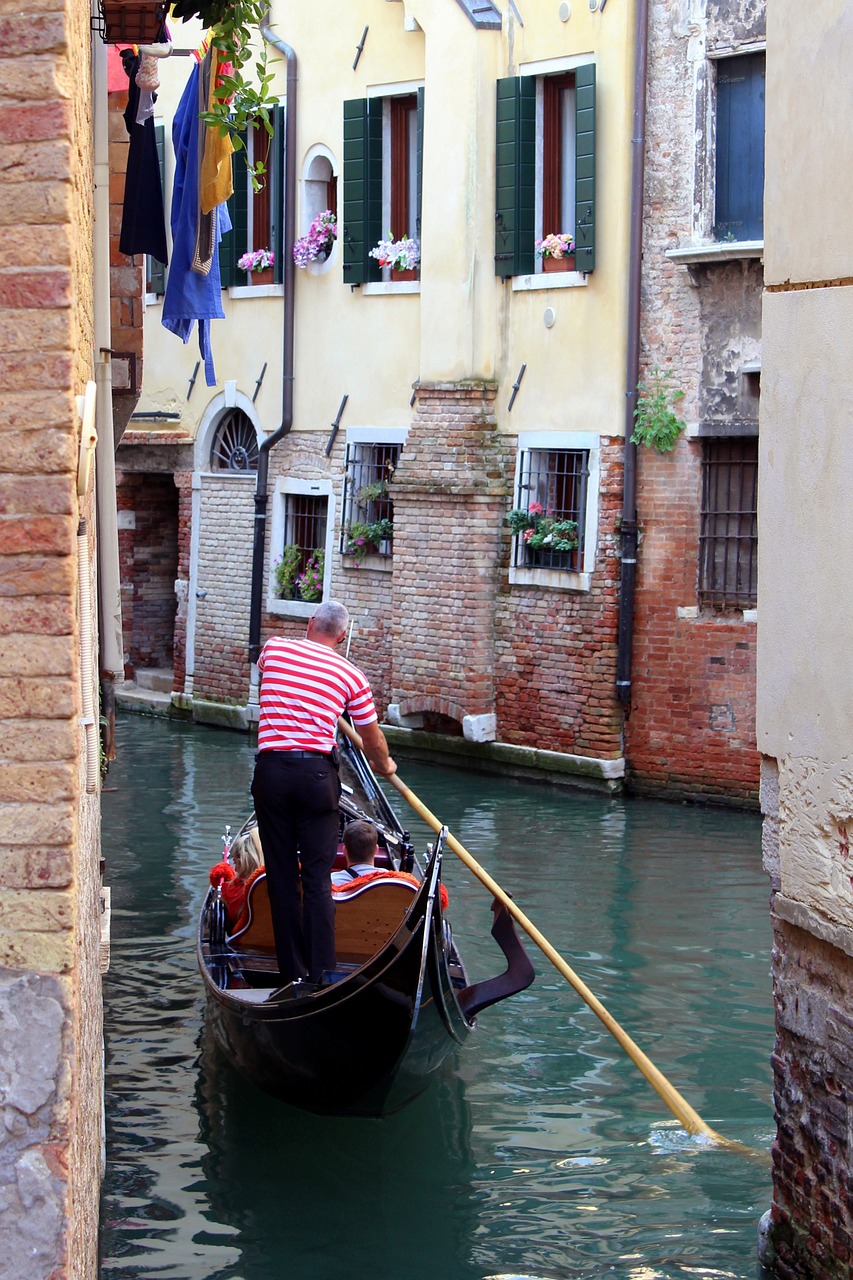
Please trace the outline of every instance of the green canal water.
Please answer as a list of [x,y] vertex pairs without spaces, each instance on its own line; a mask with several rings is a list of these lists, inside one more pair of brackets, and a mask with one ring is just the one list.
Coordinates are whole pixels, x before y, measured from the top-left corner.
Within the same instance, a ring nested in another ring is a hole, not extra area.
[[[528,992],[481,1014],[478,1029],[441,1078],[405,1111],[382,1121],[309,1117],[269,1098],[235,1075],[210,1044],[194,951],[196,918],[226,822],[238,824],[248,810],[253,748],[243,735],[126,715],[104,797],[105,878],[112,888],[112,959],[105,982],[107,1166],[102,1202],[102,1277],[117,1280],[483,1280],[487,1277],[756,1280],[756,1225],[770,1198],[772,1000],[769,969],[768,887],[760,866],[760,822],[754,815],[635,800],[614,800],[399,760],[401,776],[518,902],[597,996],[709,1125],[760,1153],[754,1160],[688,1137],[605,1029],[531,943],[538,978]],[[450,853],[445,865],[453,930],[473,981],[503,967],[490,928],[490,897]],[[422,853],[430,833],[410,814],[417,849]]]

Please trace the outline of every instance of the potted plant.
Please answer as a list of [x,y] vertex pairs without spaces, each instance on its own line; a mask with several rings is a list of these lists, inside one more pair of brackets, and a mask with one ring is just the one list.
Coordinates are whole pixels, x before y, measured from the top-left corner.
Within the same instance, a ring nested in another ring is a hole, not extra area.
[[391,280],[417,280],[420,259],[420,243],[415,239],[405,236],[398,240],[394,240],[389,232],[388,236],[369,251],[369,256],[375,258],[383,268],[390,268]]
[[337,220],[335,214],[327,209],[317,215],[313,220],[307,233],[295,241],[293,249],[293,258],[296,267],[305,268],[312,262],[324,260],[328,258],[337,237]]
[[284,548],[282,556],[273,567],[273,574],[278,596],[283,599],[295,599],[295,585],[302,561],[302,550],[298,545],[290,544]]
[[386,555],[390,553],[393,534],[393,522],[389,519],[384,518],[371,522],[352,522],[346,530],[346,545],[344,554],[352,556],[359,566],[366,555],[376,553]]
[[575,267],[575,241],[572,233],[555,233],[546,236],[535,242],[535,254],[541,260],[543,272],[573,271]]
[[383,478],[369,483],[359,488],[357,496],[359,504],[366,505],[377,501],[388,496],[388,484],[387,480]]
[[322,601],[325,563],[325,555],[323,549],[317,548],[310,555],[301,574],[296,577],[295,586],[300,600],[309,603],[316,603]]
[[101,17],[100,32],[105,43],[154,43],[162,41],[169,5],[158,0],[100,0],[99,5]]
[[273,252],[265,248],[244,253],[237,261],[237,267],[249,275],[249,284],[254,285],[260,285],[274,282],[274,264],[275,256]]
[[547,556],[546,563],[552,566],[566,564],[566,554],[575,552],[579,545],[577,521],[554,516],[550,510],[546,511],[539,502],[533,502],[526,508],[518,508],[511,510],[506,518],[513,535],[520,536],[528,564],[538,564]]

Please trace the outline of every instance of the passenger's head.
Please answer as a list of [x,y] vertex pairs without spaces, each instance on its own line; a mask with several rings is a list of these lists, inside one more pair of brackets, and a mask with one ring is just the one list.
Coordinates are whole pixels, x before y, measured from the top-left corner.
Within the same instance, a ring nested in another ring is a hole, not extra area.
[[337,601],[331,600],[322,603],[318,606],[309,621],[307,631],[308,637],[318,642],[333,646],[339,643],[346,634],[349,622],[349,614],[345,606]]
[[260,848],[260,841],[256,844],[250,831],[236,837],[231,846],[231,856],[234,868],[239,878],[246,879],[263,864]]
[[360,819],[347,824],[343,834],[343,840],[348,865],[367,863],[372,865],[374,860],[378,842],[378,833],[376,827],[371,823]]

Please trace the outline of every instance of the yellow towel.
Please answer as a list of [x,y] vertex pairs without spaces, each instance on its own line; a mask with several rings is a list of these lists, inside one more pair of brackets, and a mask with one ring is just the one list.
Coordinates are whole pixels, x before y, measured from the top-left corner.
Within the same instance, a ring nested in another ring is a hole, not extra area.
[[[231,156],[234,150],[230,134],[221,134],[216,127],[208,125],[206,129],[204,150],[200,178],[200,201],[202,214],[206,214],[229,198],[233,191]],[[211,70],[208,110],[212,110],[223,54],[215,47],[211,52],[213,63]]]

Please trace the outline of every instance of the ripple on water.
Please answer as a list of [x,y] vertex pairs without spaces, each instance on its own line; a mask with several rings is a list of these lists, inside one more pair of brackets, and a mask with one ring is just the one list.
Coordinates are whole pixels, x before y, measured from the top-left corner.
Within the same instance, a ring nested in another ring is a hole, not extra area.
[[[538,981],[520,997],[482,1013],[479,1028],[456,1063],[413,1106],[381,1123],[309,1117],[267,1099],[236,1077],[209,1044],[194,954],[195,920],[225,822],[238,823],[248,808],[253,749],[242,736],[133,717],[119,723],[119,754],[104,801],[104,844],[113,899],[112,969],[105,982],[107,1054],[107,1170],[102,1211],[102,1274],[112,1280],[277,1280],[289,1274],[306,1280],[409,1280],[688,1280],[756,1280],[755,1225],[770,1199],[767,1169],[686,1135],[596,1018],[530,943]],[[747,1144],[768,1149],[771,1130],[769,931],[757,820],[748,815],[598,798],[401,762],[402,776],[520,904],[594,992],[710,1125]],[[502,967],[491,938],[489,898],[466,868],[449,856],[445,866],[454,932],[474,981]],[[409,815],[419,851],[433,835]]]

